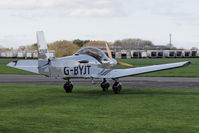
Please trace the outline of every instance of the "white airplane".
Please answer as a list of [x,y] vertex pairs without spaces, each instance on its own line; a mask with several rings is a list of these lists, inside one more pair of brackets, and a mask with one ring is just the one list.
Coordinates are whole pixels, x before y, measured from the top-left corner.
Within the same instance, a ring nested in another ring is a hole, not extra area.
[[105,53],[99,49],[94,47],[86,47],[79,50],[74,55],[60,58],[50,58],[49,53],[46,42],[44,37],[44,33],[41,31],[37,32],[38,55],[38,60],[21,60],[10,62],[8,66],[27,71],[40,74],[49,77],[60,78],[66,80],[64,87],[65,91],[68,93],[72,92],[73,85],[69,79],[76,78],[84,78],[99,79],[103,79],[101,86],[103,91],[107,91],[110,85],[106,79],[113,79],[115,82],[112,87],[113,91],[117,94],[121,91],[122,87],[118,80],[119,78],[146,73],[157,71],[165,70],[175,68],[182,67],[190,64],[192,62],[188,61],[181,62],[166,64],[149,66],[132,68],[124,69],[116,69],[118,63],[125,66],[133,66],[126,63],[121,62],[117,62],[116,60],[112,58],[111,52],[107,44],[106,45],[108,56],[108,58]]

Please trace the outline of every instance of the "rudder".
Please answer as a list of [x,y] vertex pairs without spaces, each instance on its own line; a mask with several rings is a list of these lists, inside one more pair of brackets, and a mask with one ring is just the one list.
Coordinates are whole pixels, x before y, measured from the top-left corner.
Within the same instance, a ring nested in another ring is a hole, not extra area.
[[37,38],[38,52],[39,56],[37,57],[40,59],[46,59],[46,61],[49,57],[49,53],[48,55],[49,52],[48,51],[47,44],[45,40],[44,33],[43,31],[38,31],[37,34]]
[[49,63],[50,61],[49,56],[50,58],[49,53],[47,46],[47,44],[45,40],[44,33],[43,31],[38,31],[37,33],[37,37],[38,53],[38,67],[39,73],[44,75],[49,76]]

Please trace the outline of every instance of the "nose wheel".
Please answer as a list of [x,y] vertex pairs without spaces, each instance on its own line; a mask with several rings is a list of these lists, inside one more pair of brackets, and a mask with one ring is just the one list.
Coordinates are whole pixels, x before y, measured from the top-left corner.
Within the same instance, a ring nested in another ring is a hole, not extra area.
[[65,86],[63,86],[66,93],[71,93],[73,88],[73,85],[69,79],[64,85]]
[[101,84],[102,91],[105,91],[103,92],[108,91],[108,89],[110,86],[109,81],[108,83],[106,79],[105,78]]
[[112,87],[113,91],[115,94],[119,94],[122,89],[122,86],[117,80],[113,85]]

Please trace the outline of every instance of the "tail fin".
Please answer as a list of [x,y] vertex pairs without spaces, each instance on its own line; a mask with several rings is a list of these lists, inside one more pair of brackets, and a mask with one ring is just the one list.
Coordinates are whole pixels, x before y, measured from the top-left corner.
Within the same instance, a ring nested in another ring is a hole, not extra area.
[[37,43],[38,47],[39,57],[37,58],[41,59],[45,59],[48,60],[49,56],[48,52],[49,53],[48,51],[47,44],[45,40],[44,33],[43,31],[38,31],[37,34]]
[[38,31],[37,33],[37,37],[38,53],[38,65],[39,73],[44,75],[49,76],[49,63],[50,61],[49,56],[49,52],[47,46],[47,44],[44,37],[44,32],[42,31]]

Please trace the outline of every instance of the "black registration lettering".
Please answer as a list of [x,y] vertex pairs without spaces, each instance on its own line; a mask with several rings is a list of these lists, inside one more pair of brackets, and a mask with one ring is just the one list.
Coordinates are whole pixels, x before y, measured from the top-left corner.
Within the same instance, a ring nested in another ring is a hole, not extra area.
[[86,66],[84,66],[84,71],[83,75],[86,75],[87,71],[86,70]]
[[83,70],[84,66],[79,66],[80,74],[82,75],[83,74]]
[[69,75],[69,67],[65,67],[64,69],[64,73],[65,75]]
[[85,66],[80,66],[71,68],[67,67],[64,68],[64,74],[66,75],[70,75],[70,72],[72,74],[73,73],[75,75],[79,75],[77,74],[83,75],[90,74],[90,72],[91,66],[89,65]]
[[74,75],[78,75],[78,67],[74,67]]
[[88,70],[88,74],[90,74],[90,70],[91,66],[87,66]]

